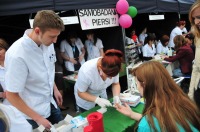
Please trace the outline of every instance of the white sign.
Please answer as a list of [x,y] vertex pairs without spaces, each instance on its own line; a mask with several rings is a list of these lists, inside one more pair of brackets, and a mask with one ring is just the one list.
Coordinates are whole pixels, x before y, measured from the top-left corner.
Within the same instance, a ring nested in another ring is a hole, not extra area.
[[79,23],[78,18],[77,16],[72,16],[70,17],[61,17],[61,18],[63,21],[64,25],[77,24]]
[[82,10],[78,10],[81,26],[82,30],[92,29],[101,28],[117,26],[119,26],[118,17],[118,15],[115,9],[80,9]]
[[164,15],[149,15],[149,20],[164,20]]
[[[77,24],[79,23],[78,18],[77,16],[71,16],[69,17],[61,17],[61,18],[63,21],[64,25]],[[30,27],[33,28],[33,23],[34,19],[29,19]]]

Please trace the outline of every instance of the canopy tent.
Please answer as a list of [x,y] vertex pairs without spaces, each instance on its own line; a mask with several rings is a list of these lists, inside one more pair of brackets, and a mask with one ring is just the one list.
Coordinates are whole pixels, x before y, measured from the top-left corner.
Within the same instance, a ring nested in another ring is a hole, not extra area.
[[[111,8],[115,8],[115,6],[118,0],[18,0],[20,1],[12,0],[1,0],[0,3],[0,16],[12,15],[23,14],[35,13],[39,10],[48,9],[59,11],[65,10],[63,11],[78,9],[86,9]],[[134,6],[138,9],[138,13],[151,13],[151,12],[155,13],[160,12],[179,12],[180,14],[184,14],[188,13],[190,6],[196,1],[194,0],[126,0],[128,1],[130,6]]]

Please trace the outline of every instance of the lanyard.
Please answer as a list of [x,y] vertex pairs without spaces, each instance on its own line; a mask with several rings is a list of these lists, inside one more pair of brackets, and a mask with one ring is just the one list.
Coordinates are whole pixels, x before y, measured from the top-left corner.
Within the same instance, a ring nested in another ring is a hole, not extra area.
[[89,48],[90,52],[90,56],[93,58],[94,57],[93,52],[93,44],[90,40],[89,46],[90,50]]
[[76,45],[72,46],[72,50],[75,54],[75,46]]

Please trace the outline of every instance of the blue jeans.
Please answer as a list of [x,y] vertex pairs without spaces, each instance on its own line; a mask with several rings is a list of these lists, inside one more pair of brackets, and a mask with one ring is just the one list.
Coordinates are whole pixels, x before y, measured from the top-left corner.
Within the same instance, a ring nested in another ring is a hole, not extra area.
[[177,77],[181,77],[185,75],[182,73],[180,68],[176,68],[178,69],[174,69],[173,72],[173,76]]
[[[64,119],[60,110],[58,106],[57,110],[51,102],[50,106],[51,104],[51,111],[50,116],[46,119],[52,123],[50,124],[54,124],[57,123],[62,120]],[[38,124],[33,120],[27,119],[28,122],[32,125],[33,129],[37,128],[38,126]]]

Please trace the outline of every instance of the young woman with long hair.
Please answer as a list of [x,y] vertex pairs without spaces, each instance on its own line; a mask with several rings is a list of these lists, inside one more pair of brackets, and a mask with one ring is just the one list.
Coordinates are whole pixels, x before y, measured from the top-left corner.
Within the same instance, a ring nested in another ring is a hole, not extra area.
[[200,113],[197,107],[188,97],[175,82],[171,77],[168,72],[161,63],[154,61],[150,61],[144,63],[138,67],[134,69],[132,73],[135,77],[137,87],[140,93],[144,98],[145,102],[145,106],[142,115],[132,111],[128,105],[123,106],[117,105],[117,110],[122,113],[132,118],[132,119],[139,120],[139,123],[137,127],[137,131],[160,131],[175,132],[184,131],[191,132],[195,132],[200,130]]
[[200,70],[199,72],[200,66],[200,0],[197,0],[192,6],[189,13],[189,18],[191,25],[192,33],[194,34],[195,38],[195,44],[196,48],[195,55],[195,60],[193,66],[192,75],[189,89],[189,93],[188,94],[191,99],[195,101],[199,108],[200,108]]

